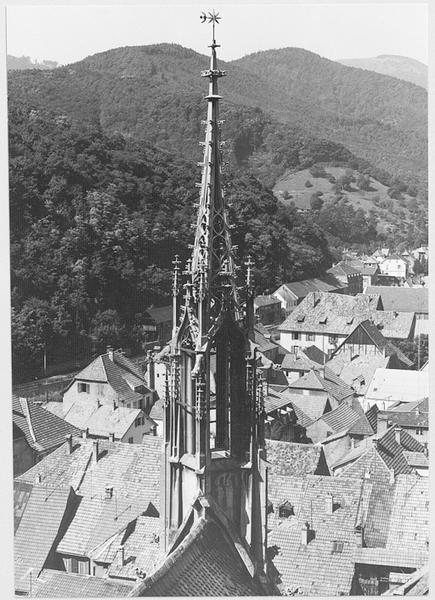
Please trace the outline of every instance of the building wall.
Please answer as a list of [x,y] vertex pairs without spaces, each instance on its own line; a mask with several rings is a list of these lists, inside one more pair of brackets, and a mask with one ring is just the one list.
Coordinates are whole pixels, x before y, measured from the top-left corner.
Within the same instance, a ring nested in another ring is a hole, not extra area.
[[[280,344],[289,352],[295,351],[295,347],[304,348],[314,345],[326,353],[333,352],[346,337],[346,335],[341,335],[331,336],[328,334],[313,332],[311,334],[303,332],[293,332],[281,331],[280,334]],[[293,339],[293,335],[295,333],[298,335],[298,339]],[[338,340],[333,344],[333,339]]]
[[381,262],[380,267],[381,273],[396,277],[405,278],[407,274],[407,267],[406,263],[402,260],[397,259],[388,259]]
[[[94,401],[98,400],[103,405],[114,405],[127,408],[142,408],[149,411],[152,406],[152,394],[143,394],[141,400],[127,403],[123,403],[119,401],[119,396],[111,386],[107,383],[103,383],[81,380],[75,380],[69,389],[63,394],[63,405],[64,413],[66,413],[74,402],[87,400]],[[78,387],[79,382],[89,385],[89,392],[79,392]]]
[[145,417],[145,413],[141,412],[139,416],[143,421],[143,424],[139,425],[136,425],[136,419],[135,421],[120,440],[122,442],[126,443],[130,443],[141,444],[143,440],[143,435],[151,435],[151,425],[149,420]]

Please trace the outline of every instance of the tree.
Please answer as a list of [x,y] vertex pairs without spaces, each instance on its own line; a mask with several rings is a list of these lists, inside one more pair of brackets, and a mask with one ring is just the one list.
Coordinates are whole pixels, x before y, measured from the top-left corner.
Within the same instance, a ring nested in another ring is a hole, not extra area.
[[414,369],[418,369],[426,363],[428,359],[429,347],[428,335],[422,334],[411,340],[403,340],[396,343],[397,347],[414,363]]
[[321,193],[317,192],[316,192],[311,195],[310,202],[310,206],[312,210],[317,211],[321,210],[321,209],[323,205],[323,201],[321,197],[320,198]]

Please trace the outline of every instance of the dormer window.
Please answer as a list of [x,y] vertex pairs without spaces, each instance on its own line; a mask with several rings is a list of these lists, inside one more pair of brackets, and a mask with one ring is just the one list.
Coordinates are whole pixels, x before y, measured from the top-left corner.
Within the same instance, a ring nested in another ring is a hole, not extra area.
[[348,325],[352,325],[354,320],[354,318],[352,317],[346,321],[347,326]]
[[332,544],[332,553],[342,553],[343,551],[344,546],[344,542],[340,541],[333,541]]
[[327,322],[327,317],[324,317],[318,321],[320,322],[318,323],[322,324],[326,324]]
[[301,323],[304,322],[305,318],[305,315],[303,315],[298,317],[297,318],[297,322]]
[[280,518],[289,518],[289,517],[294,515],[294,508],[292,504],[288,501],[286,501],[280,505],[278,510],[278,514]]

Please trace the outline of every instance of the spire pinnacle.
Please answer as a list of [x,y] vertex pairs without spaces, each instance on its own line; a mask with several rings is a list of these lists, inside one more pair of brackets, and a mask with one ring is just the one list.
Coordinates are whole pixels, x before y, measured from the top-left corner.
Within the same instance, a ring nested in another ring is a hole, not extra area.
[[216,44],[215,35],[215,25],[218,24],[221,17],[219,16],[219,12],[215,12],[213,8],[213,12],[208,12],[208,16],[205,12],[202,12],[200,18],[202,23],[209,22],[207,23],[212,23],[213,33],[213,38],[212,47],[220,47]]

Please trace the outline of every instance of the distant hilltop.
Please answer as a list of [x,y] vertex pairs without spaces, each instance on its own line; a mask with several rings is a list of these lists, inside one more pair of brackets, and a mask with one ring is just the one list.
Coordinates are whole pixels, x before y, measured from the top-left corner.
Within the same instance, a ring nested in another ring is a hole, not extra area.
[[373,71],[382,74],[387,75],[413,83],[422,87],[427,90],[428,84],[428,67],[423,63],[415,59],[403,56],[383,54],[376,57],[368,58],[342,59],[336,61],[344,65]]
[[56,68],[61,65],[58,62],[50,60],[43,60],[42,62],[34,61],[29,57],[27,56],[16,57],[12,55],[7,55],[7,70],[25,70],[29,69],[46,70],[51,70]]

